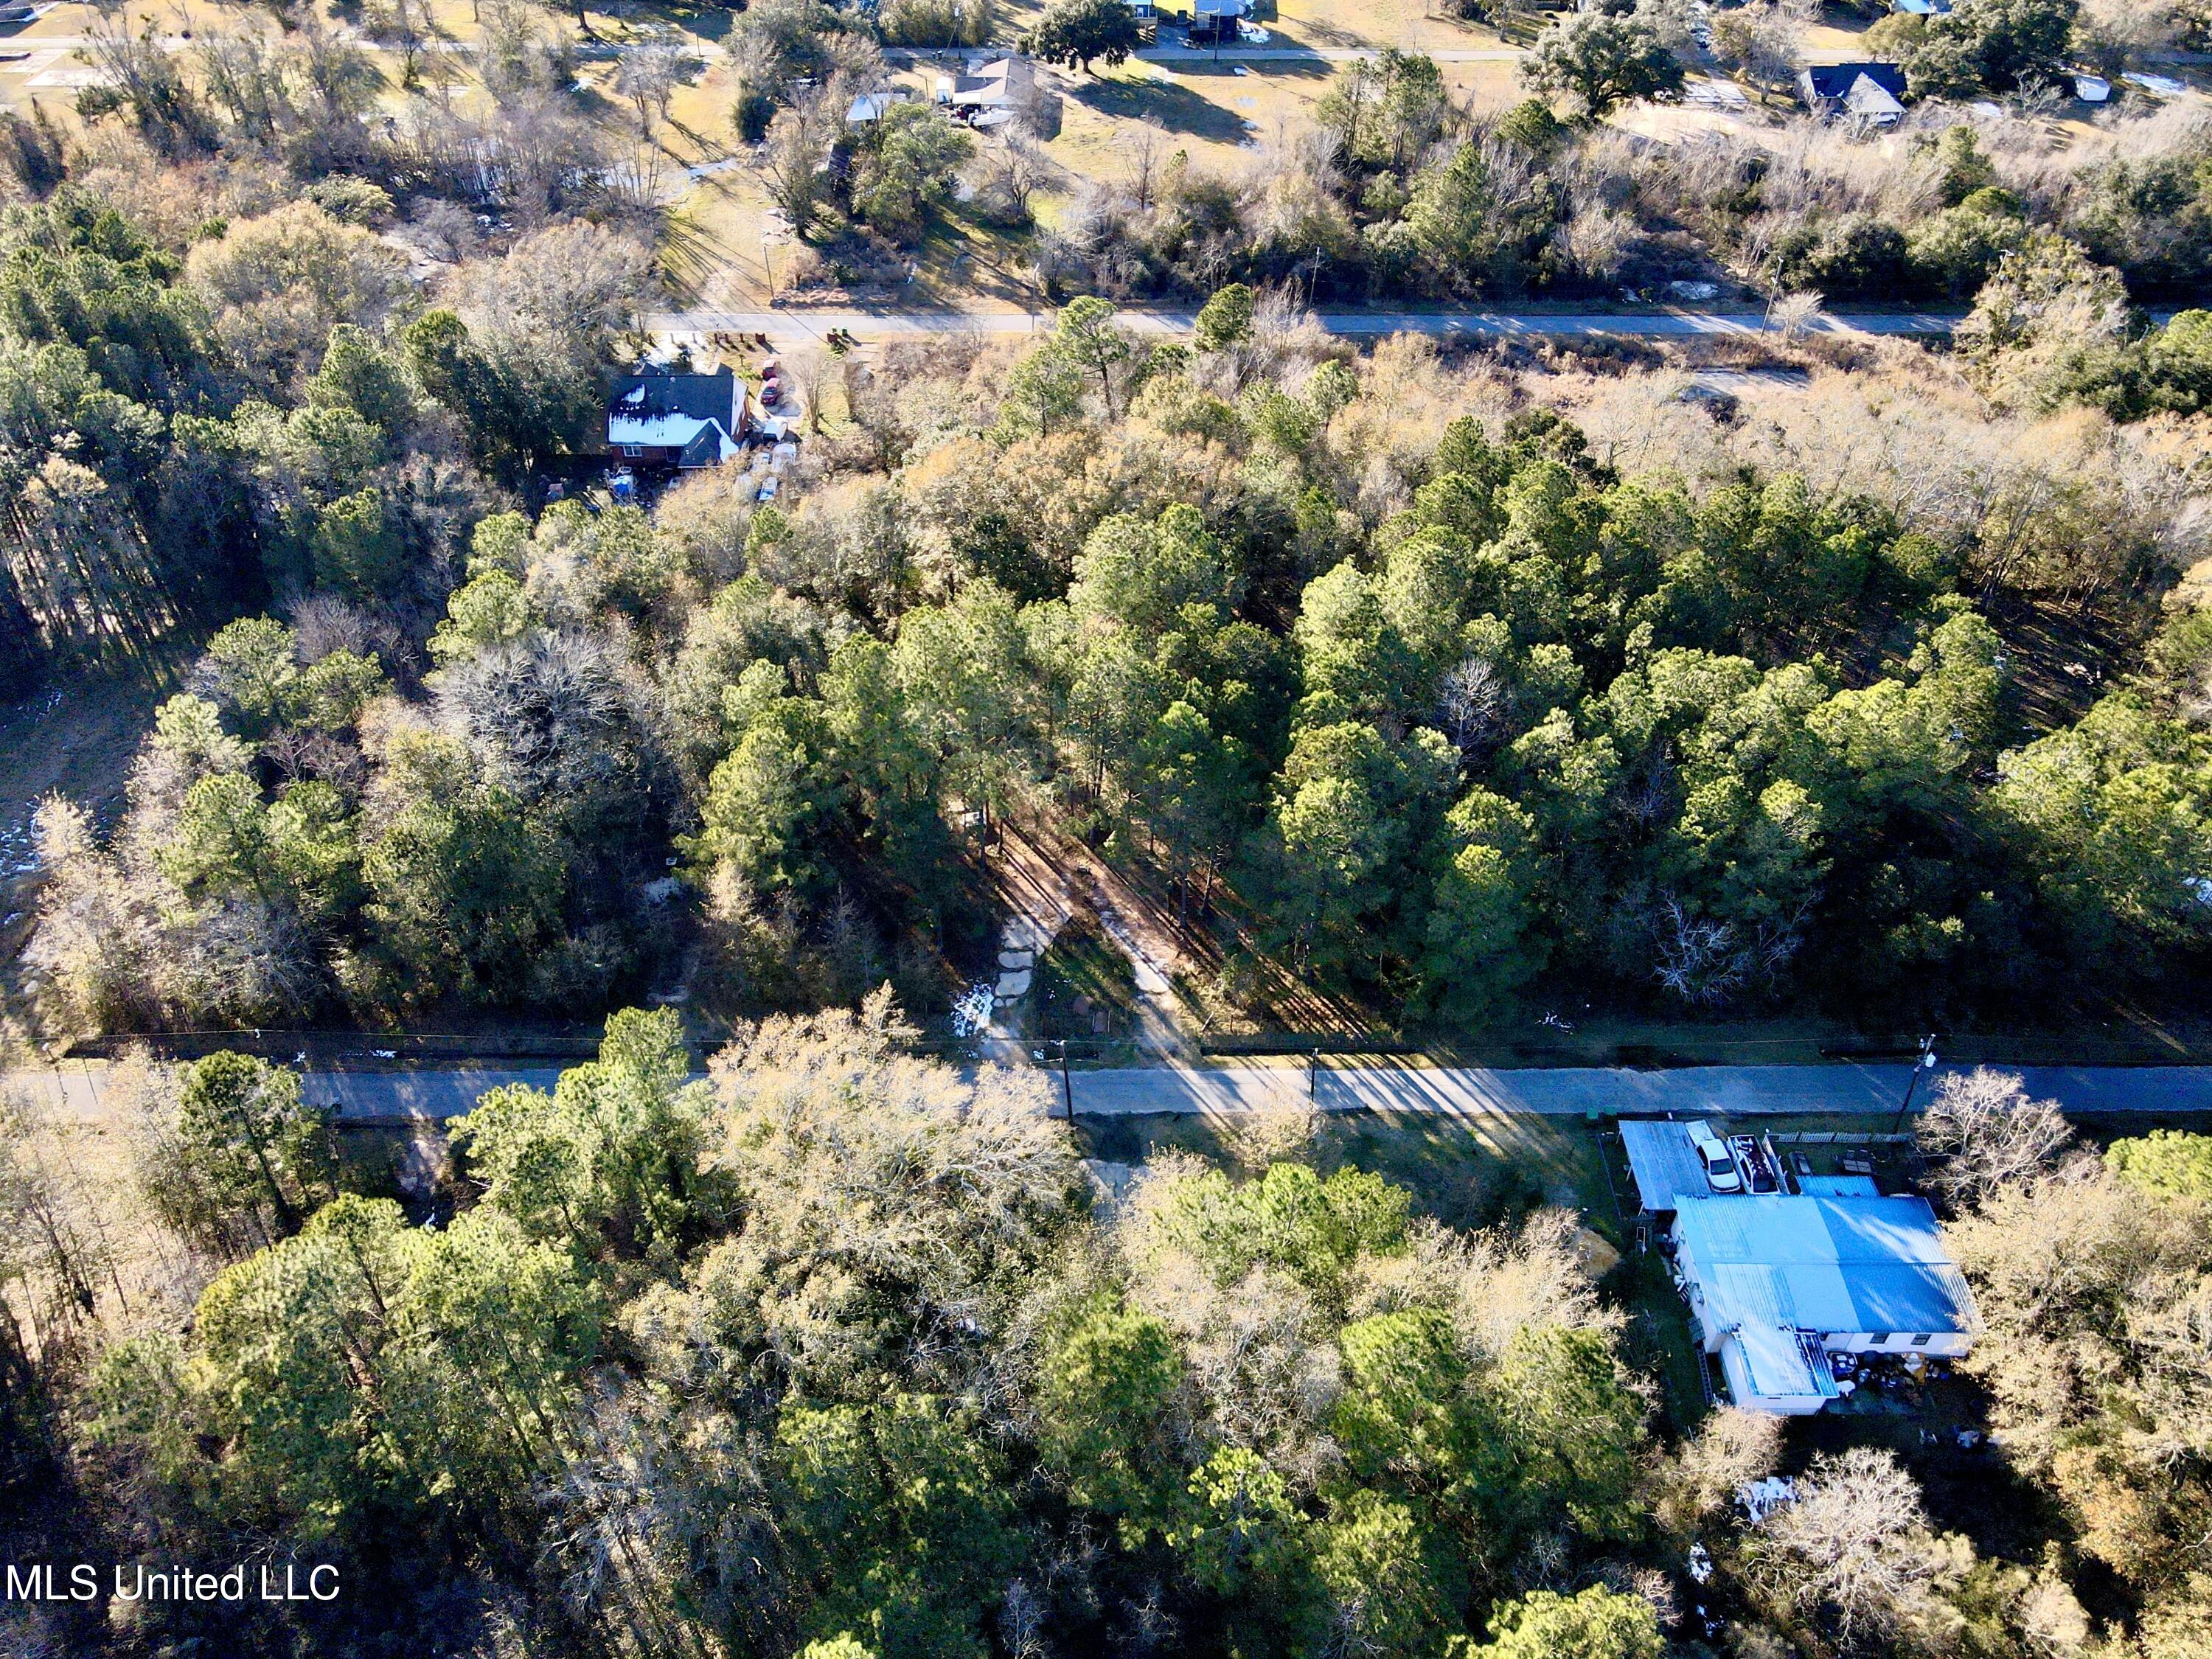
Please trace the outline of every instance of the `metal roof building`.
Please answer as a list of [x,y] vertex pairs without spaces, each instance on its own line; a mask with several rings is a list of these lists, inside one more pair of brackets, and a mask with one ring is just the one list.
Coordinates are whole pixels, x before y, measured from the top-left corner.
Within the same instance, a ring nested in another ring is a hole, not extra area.
[[1833,1352],[1889,1352],[1957,1358],[1969,1352],[1980,1327],[1969,1287],[1949,1255],[1933,1212],[1924,1200],[1907,1196],[1753,1196],[1684,1200],[1674,1224],[1677,1268],[1706,1351],[1718,1356],[1738,1406],[1791,1414],[1812,1412],[1840,1393],[1827,1357]]
[[1683,1121],[1623,1120],[1618,1125],[1643,1210],[1658,1215],[1677,1211],[1681,1201],[1709,1196],[1712,1192],[1701,1159]]

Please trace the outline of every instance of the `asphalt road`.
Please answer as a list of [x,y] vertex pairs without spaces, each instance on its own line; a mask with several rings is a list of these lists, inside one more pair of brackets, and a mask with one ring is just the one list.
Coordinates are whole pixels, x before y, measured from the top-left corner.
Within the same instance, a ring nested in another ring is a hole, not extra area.
[[[1661,337],[1758,335],[1768,331],[1762,312],[1667,312],[1560,313],[1463,311],[1445,313],[1324,311],[1315,313],[1325,330],[1346,337],[1376,337],[1404,332],[1443,337],[1532,337],[1624,336]],[[1051,331],[1056,313],[898,310],[817,310],[793,308],[752,312],[698,309],[647,315],[641,322],[651,333],[763,333],[775,340],[820,339],[838,330],[866,340],[939,334],[1023,335]],[[1820,313],[1805,325],[1808,332],[1923,336],[1948,334],[1960,317],[1932,313]],[[1136,333],[1182,334],[1194,330],[1196,313],[1191,310],[1133,309],[1121,312],[1116,320]]]
[[[1690,1067],[1661,1072],[1606,1068],[1414,1068],[1377,1063],[1308,1070],[1294,1065],[1073,1071],[1066,1078],[1078,1115],[1219,1114],[1291,1105],[1305,1100],[1310,1082],[1316,1103],[1324,1110],[1375,1110],[1471,1117],[1502,1114],[1632,1115],[1710,1112],[1738,1117],[1814,1113],[1876,1114],[1897,1109],[1911,1072],[1905,1064]],[[309,1073],[302,1091],[314,1103],[333,1106],[344,1121],[401,1122],[419,1115],[439,1121],[469,1109],[485,1090],[510,1082],[550,1089],[559,1074],[558,1068],[433,1069]],[[2212,1112],[2212,1066],[2051,1067],[2019,1067],[2030,1091],[2076,1114]],[[8,1073],[4,1079],[71,1116],[100,1116],[99,1067],[73,1065],[55,1070]]]

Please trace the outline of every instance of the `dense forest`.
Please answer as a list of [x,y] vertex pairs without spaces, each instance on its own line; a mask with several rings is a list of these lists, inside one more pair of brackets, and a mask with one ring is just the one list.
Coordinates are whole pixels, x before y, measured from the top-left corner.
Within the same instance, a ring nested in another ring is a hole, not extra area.
[[[850,374],[849,422],[809,441],[797,494],[763,507],[710,473],[642,507],[578,501],[517,513],[468,461],[407,447],[463,422],[422,390],[422,339],[461,325],[432,312],[387,343],[337,328],[292,411],[250,404],[232,427],[355,434],[362,471],[301,491],[261,532],[297,565],[289,612],[224,626],[154,725],[112,836],[58,802],[41,819],[50,884],[34,954],[59,1030],[392,1020],[440,1003],[592,1013],[647,986],[696,937],[719,1003],[738,1012],[851,1001],[888,977],[918,1016],[939,1013],[988,934],[973,872],[1005,814],[1052,810],[1109,856],[1155,872],[1224,942],[1212,999],[1263,1009],[1285,974],[1404,1020],[1482,1024],[1547,983],[1679,1011],[1800,1005],[1872,1018],[2066,1005],[2072,984],[2187,999],[2206,937],[2208,743],[2199,722],[2212,628],[2155,598],[2193,554],[2197,512],[2154,435],[2076,417],[2041,454],[2024,423],[1965,413],[1941,373],[1899,361],[1897,404],[1826,367],[1785,407],[1795,433],[1643,395],[1645,433],[1600,442],[1498,369],[1399,342],[1362,358],[1235,288],[1211,305],[1194,347],[1144,343],[1087,300],[1015,360],[967,344],[912,346]],[[2025,696],[2014,631],[2057,617],[2102,639],[2094,696]],[[21,219],[70,235],[63,203]],[[2039,360],[2026,346],[1989,350],[2007,370]],[[317,442],[298,457],[309,472],[343,451]]]
[[[2076,1007],[2079,991],[2192,1006],[2206,935],[2207,623],[2163,597],[2202,552],[2194,411],[2212,377],[2212,328],[2190,310],[2154,330],[2132,305],[2202,278],[2206,130],[2182,108],[2117,112],[2089,138],[2052,150],[2025,120],[1918,125],[1877,147],[1813,125],[1746,151],[1723,137],[1664,146],[1534,103],[1480,118],[1438,97],[1434,64],[1397,53],[1345,66],[1303,132],[1233,185],[1137,146],[1133,209],[1081,191],[1035,251],[1059,285],[1143,292],[1152,271],[1212,296],[1188,344],[1128,332],[1089,294],[1034,345],[951,339],[808,358],[805,454],[775,505],[710,472],[633,506],[584,488],[605,389],[681,237],[563,98],[567,45],[532,13],[491,9],[476,100],[404,89],[410,120],[378,119],[375,61],[307,16],[276,43],[228,26],[173,54],[144,41],[72,123],[9,115],[0,301],[8,514],[0,579],[0,672],[12,686],[106,663],[189,664],[143,745],[119,822],[48,804],[33,990],[48,1034],[465,1018],[471,1009],[580,1018],[663,991],[732,1018],[853,1002],[888,980],[916,1018],[935,1023],[991,956],[986,860],[1005,822],[1050,823],[1164,891],[1204,971],[1178,992],[1211,1022],[1267,1025],[1309,989],[1381,1027],[1475,1027],[1565,996],[1677,1015],[1795,1007],[1871,1022]],[[1951,353],[1769,337],[1775,386],[1715,402],[1652,355],[1353,349],[1301,315],[1386,255],[1478,292],[1525,289],[1601,245],[1718,258],[1774,294],[1910,291],[1919,270],[1977,300]],[[825,93],[866,83],[874,42],[844,14],[761,5],[738,16],[729,51],[769,99],[766,156]],[[817,241],[862,234],[884,191],[1008,155],[896,151],[921,108],[830,169]],[[1264,249],[1318,250],[1301,275]],[[1255,227],[1304,203],[1273,245]]]
[[[110,1073],[130,1137],[132,1193],[89,1209],[9,1122],[4,1175],[7,1323],[0,1534],[12,1560],[335,1569],[339,1593],[320,1604],[106,1599],[0,1606],[0,1636],[15,1653],[544,1656],[1363,1655],[1526,1659],[1872,1655],[2185,1659],[2212,1635],[2212,1594],[2194,1546],[2212,1500],[2203,1319],[2212,1267],[2212,1139],[2162,1133],[2090,1152],[2011,1079],[1981,1072],[1934,1102],[1923,1133],[1990,1332],[1972,1364],[2001,1452],[1935,1489],[1881,1443],[1784,1444],[1778,1419],[1723,1408],[1696,1421],[1663,1411],[1640,1329],[1586,1270],[1572,1215],[1513,1199],[1448,1226],[1309,1121],[1252,1125],[1240,1161],[1158,1156],[1118,1196],[1091,1175],[1037,1073],[963,1073],[905,1052],[915,1034],[884,994],[858,1012],[775,1018],[740,1036],[695,1083],[671,1012],[618,1014],[597,1060],[567,1071],[552,1093],[504,1086],[452,1127],[465,1200],[411,1218],[301,1103],[296,1073],[234,1054]],[[1791,1497],[1747,1510],[1740,1492],[1786,1469]]]

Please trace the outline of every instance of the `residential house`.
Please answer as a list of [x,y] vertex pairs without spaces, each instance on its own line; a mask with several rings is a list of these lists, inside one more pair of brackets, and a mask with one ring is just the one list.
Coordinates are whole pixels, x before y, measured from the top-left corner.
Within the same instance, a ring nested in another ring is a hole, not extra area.
[[649,368],[624,378],[614,388],[607,405],[607,442],[611,452],[641,464],[695,468],[714,465],[740,453],[749,422],[747,386],[726,366],[713,374],[673,373]]
[[1798,74],[1796,84],[1801,98],[1809,110],[1827,118],[1845,118],[1872,126],[1889,126],[1902,118],[1907,83],[1904,70],[1895,64],[1866,61],[1808,66]]
[[948,106],[954,117],[976,127],[989,128],[1007,123],[1035,106],[1039,97],[1035,64],[1019,56],[1007,56],[972,64],[967,73],[956,76],[939,76],[937,84],[938,102]]
[[1208,40],[1232,44],[1237,37],[1239,21],[1249,15],[1252,9],[1250,0],[1194,0],[1188,33],[1194,42]]
[[1814,1413],[1853,1386],[1837,1376],[1834,1355],[1881,1353],[1956,1359],[1968,1354],[1981,1328],[1969,1287],[1948,1252],[1931,1207],[1918,1197],[1863,1194],[1681,1197],[1673,1227],[1676,1273],[1705,1352],[1717,1357],[1734,1401],[1742,1408],[1790,1416]]

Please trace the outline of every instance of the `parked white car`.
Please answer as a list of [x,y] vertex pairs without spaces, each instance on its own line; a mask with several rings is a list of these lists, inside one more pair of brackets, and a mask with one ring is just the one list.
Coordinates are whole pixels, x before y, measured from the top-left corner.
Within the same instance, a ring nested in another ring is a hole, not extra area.
[[1701,1119],[1686,1125],[1686,1132],[1705,1167],[1708,1184],[1717,1193],[1735,1194],[1743,1191],[1743,1180],[1727,1144],[1712,1131],[1709,1124]]

